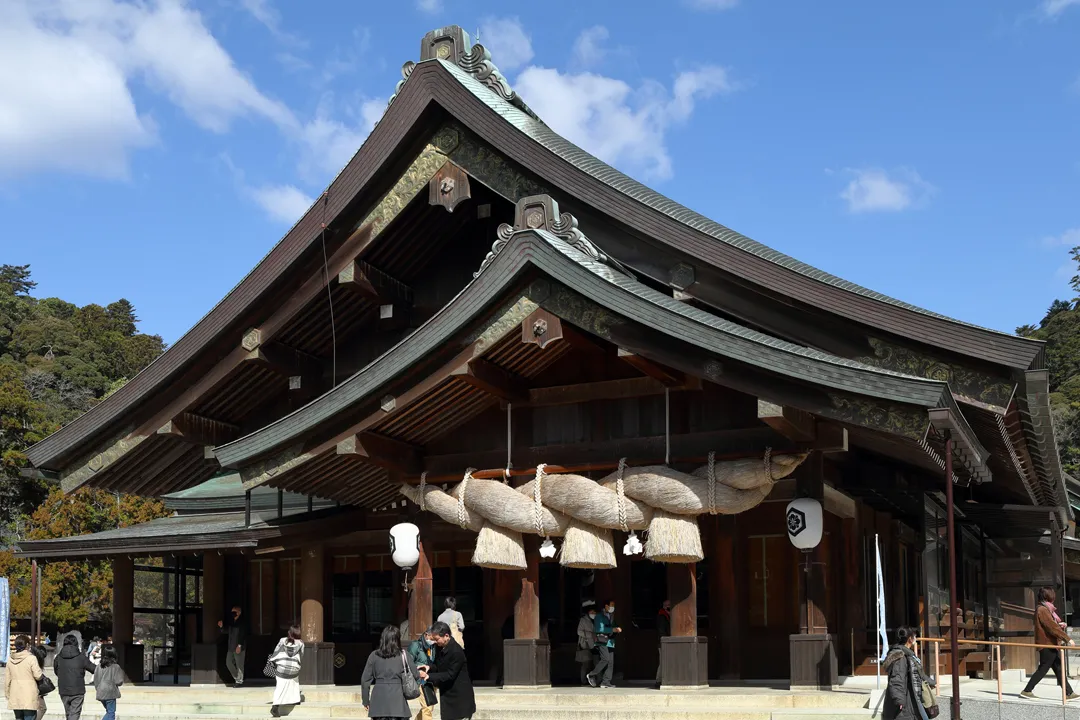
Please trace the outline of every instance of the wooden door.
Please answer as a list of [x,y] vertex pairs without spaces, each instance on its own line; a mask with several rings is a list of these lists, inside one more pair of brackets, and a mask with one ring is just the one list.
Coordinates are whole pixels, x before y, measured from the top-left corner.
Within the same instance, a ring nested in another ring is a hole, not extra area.
[[747,538],[746,586],[748,590],[747,606],[747,631],[743,636],[744,646],[741,650],[744,677],[750,679],[781,679],[790,676],[789,635],[798,632],[797,598],[798,592],[795,551],[786,535],[752,535]]

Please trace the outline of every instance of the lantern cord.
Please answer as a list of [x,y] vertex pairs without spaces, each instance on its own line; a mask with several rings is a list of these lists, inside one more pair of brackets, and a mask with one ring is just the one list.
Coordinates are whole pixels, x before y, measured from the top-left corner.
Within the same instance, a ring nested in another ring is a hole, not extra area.
[[465,496],[468,482],[472,477],[472,473],[476,468],[468,468],[465,473],[458,493],[458,523],[461,528],[466,529],[467,525],[465,514]]
[[626,516],[625,503],[624,476],[626,465],[626,457],[619,459],[616,485],[617,495],[617,504],[619,521],[623,532],[629,532]]
[[670,389],[665,386],[665,465],[670,465]]
[[715,466],[715,451],[710,451],[708,458],[708,489],[709,509],[710,515],[716,515],[717,511],[715,497],[716,477]]
[[545,475],[546,464],[542,463],[537,465],[533,491],[534,507],[534,518],[537,534],[548,538],[544,531],[542,509],[542,482]]
[[419,487],[419,503],[421,511],[426,511],[426,499],[425,492],[427,471],[423,471],[421,475]]
[[512,465],[511,461],[512,443],[512,422],[511,417],[512,403],[507,403],[507,410],[506,415],[507,425],[506,423],[507,433],[506,439],[507,445],[507,456],[506,467],[504,473],[504,484],[509,484]]

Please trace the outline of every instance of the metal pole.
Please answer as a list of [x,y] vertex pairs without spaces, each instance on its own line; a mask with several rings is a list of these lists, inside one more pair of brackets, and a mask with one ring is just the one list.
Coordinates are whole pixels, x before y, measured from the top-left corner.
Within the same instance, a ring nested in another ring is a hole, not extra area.
[[36,642],[37,634],[37,611],[39,596],[37,589],[38,569],[37,560],[32,558],[31,577],[31,620],[30,631],[32,643]]
[[184,622],[183,604],[185,599],[182,590],[183,583],[182,566],[182,560],[180,556],[174,556],[174,601],[173,676],[173,685],[179,685],[179,669],[181,652],[183,648],[185,631]]
[[990,622],[989,591],[988,586],[989,582],[988,569],[987,537],[985,532],[980,529],[981,545],[981,551],[982,581],[981,596],[983,607],[983,628],[984,640],[990,641]]
[[877,630],[876,635],[876,688],[880,690],[881,650],[881,598],[883,593],[880,584],[880,578],[881,574],[877,567],[880,565],[880,559],[879,536],[875,533],[875,579],[876,599],[875,603],[876,607],[876,626]]
[[947,540],[948,544],[950,612],[953,616],[950,623],[950,644],[952,684],[952,696],[951,703],[953,720],[960,720],[959,669],[957,623],[956,616],[957,600],[956,596],[957,574],[956,566],[953,476],[953,443],[950,430],[945,430],[945,474],[947,514]]

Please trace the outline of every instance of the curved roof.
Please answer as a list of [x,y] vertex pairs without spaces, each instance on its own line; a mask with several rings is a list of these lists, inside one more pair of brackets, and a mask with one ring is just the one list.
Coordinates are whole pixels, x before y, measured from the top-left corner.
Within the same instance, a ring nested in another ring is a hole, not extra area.
[[586,153],[452,63],[434,59],[417,65],[383,118],[354,157],[328,187],[325,203],[313,207],[233,290],[163,355],[103,402],[28,450],[29,461],[38,468],[59,468],[130,423],[139,404],[163,390],[205,352],[233,333],[242,333],[242,322],[256,322],[262,302],[278,281],[305,256],[318,236],[324,218],[332,224],[387,164],[434,103],[508,157],[555,186],[644,235],[669,245],[692,262],[704,263],[772,291],[882,331],[1011,368],[1028,369],[1041,352],[1041,343],[964,323],[884,296],[799,262],[712,221],[651,190]]
[[947,383],[892,372],[788,343],[685,305],[593,259],[543,229],[516,232],[486,268],[448,304],[419,329],[349,379],[297,411],[241,439],[218,447],[215,454],[224,466],[239,466],[294,441],[360,402],[369,399],[395,377],[449,341],[507,292],[529,267],[535,267],[554,280],[619,315],[627,317],[669,337],[698,346],[718,356],[829,389],[923,407],[955,407]]

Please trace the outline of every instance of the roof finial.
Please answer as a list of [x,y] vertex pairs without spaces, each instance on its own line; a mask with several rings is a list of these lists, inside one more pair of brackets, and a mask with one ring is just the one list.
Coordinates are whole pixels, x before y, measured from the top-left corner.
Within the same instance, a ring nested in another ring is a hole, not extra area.
[[476,43],[479,44],[480,42],[480,37],[481,35],[480,30],[480,26],[478,26],[475,33]]

